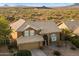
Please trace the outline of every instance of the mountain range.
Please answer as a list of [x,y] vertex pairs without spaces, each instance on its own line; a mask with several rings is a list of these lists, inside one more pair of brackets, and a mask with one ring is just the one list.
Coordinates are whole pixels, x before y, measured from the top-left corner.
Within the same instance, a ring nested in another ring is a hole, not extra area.
[[48,7],[63,7],[70,6],[79,5],[78,3],[0,3],[0,7],[41,7],[43,6]]

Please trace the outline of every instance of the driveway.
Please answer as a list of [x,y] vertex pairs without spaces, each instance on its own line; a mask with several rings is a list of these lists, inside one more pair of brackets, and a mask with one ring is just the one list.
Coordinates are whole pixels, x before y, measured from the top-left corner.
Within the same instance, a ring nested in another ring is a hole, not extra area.
[[40,49],[32,49],[31,52],[32,52],[32,56],[46,56],[46,54]]
[[76,48],[76,50],[71,49],[71,47],[74,45],[69,42],[66,43],[68,44],[61,46],[63,47],[59,47],[52,45],[53,46],[44,47],[43,50],[46,55],[50,56],[54,56],[53,52],[55,51],[59,51],[62,55],[63,56],[79,56],[79,48]]

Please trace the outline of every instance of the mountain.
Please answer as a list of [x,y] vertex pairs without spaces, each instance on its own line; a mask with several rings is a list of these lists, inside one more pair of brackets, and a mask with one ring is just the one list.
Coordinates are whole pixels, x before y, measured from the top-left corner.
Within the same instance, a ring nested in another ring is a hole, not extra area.
[[72,6],[79,6],[79,3],[73,3],[75,4],[71,5]]
[[79,8],[79,3],[74,3],[74,4],[69,6],[69,7],[74,8]]
[[53,9],[79,9],[79,3],[73,3],[72,5],[64,6],[56,7]]
[[[49,9],[53,8],[60,9],[65,9],[69,8],[67,9],[77,8],[78,10],[79,6],[79,3],[73,3],[69,5],[64,6],[60,6],[52,7],[54,6],[49,7],[46,5],[41,4],[43,5],[41,6],[31,6],[31,3],[30,5],[25,3],[18,3],[20,4],[16,3],[5,3],[7,4],[3,4],[2,7],[28,7],[32,8],[45,9]],[[38,4],[37,3],[37,5],[38,5]],[[49,5],[49,4],[48,3],[48,5]]]
[[23,6],[27,6],[36,7],[40,7],[44,6],[49,7],[58,7],[65,6],[72,5],[72,3],[0,3],[0,7],[1,5],[3,7],[7,5],[11,7],[14,7],[19,6],[17,7]]

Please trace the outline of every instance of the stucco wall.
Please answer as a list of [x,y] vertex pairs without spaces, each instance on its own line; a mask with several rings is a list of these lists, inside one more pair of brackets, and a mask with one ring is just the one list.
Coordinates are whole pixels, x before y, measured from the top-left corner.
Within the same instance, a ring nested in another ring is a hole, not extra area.
[[11,35],[11,39],[16,39],[17,37],[17,32],[13,30],[12,29]]

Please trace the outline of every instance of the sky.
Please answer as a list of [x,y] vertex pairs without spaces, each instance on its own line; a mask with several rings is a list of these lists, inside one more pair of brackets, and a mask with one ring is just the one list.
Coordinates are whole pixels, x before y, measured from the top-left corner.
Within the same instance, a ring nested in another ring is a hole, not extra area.
[[75,3],[0,3],[0,6],[8,5],[9,6],[26,6],[39,7],[43,6],[50,7],[55,7],[64,6],[73,5]]

